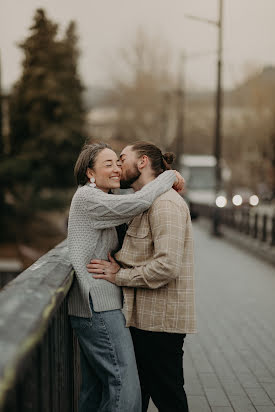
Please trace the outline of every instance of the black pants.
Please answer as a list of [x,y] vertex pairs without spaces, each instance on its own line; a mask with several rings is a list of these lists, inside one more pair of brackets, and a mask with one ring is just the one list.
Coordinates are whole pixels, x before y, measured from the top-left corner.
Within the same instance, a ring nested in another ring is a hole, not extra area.
[[142,399],[142,412],[147,412],[150,396],[160,412],[188,412],[188,405],[186,395],[184,388],[183,363],[183,345],[185,334],[146,331],[131,327],[130,330],[132,335],[139,375],[141,383]]

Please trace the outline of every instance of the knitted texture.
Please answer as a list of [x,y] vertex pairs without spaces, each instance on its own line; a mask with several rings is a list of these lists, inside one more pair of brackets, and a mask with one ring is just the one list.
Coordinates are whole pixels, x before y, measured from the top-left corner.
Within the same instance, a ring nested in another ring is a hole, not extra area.
[[104,311],[122,308],[122,293],[120,287],[102,279],[94,279],[85,266],[94,258],[108,260],[108,252],[114,253],[118,248],[118,242],[116,226],[130,221],[137,215],[148,209],[157,197],[171,188],[176,179],[174,171],[165,171],[151,182],[146,185],[139,191],[133,194],[119,195],[108,194],[96,188],[92,188],[88,184],[78,188],[73,197],[70,209],[68,227],[68,240],[69,256],[75,272],[75,278],[69,296],[69,314],[84,317],[92,317],[89,302],[89,294],[92,298],[94,311]]

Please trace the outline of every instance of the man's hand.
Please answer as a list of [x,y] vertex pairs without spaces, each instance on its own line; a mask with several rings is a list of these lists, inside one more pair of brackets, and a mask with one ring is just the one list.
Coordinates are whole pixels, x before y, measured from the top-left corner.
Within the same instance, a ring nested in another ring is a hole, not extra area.
[[109,261],[102,260],[98,259],[95,259],[91,260],[90,264],[87,265],[87,269],[89,273],[93,273],[93,274],[97,273],[99,275],[93,275],[93,278],[98,279],[104,279],[110,282],[115,284],[116,277],[116,273],[119,271],[120,267],[113,257],[112,257],[109,252],[108,257]]
[[179,193],[179,192],[183,192],[185,187],[185,179],[181,176],[179,172],[175,170],[173,170],[177,178],[177,181],[174,183],[173,188],[175,190]]

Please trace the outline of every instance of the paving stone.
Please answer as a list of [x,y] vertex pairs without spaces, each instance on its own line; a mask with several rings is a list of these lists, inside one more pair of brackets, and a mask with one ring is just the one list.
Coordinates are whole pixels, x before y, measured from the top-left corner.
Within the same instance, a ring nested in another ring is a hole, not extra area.
[[252,402],[255,406],[270,406],[274,405],[270,398],[265,391],[261,388],[246,388],[247,395],[248,395]]
[[230,406],[229,400],[228,399],[224,391],[220,388],[205,388],[206,395],[209,403],[212,406]]
[[199,376],[202,383],[202,386],[205,388],[221,388],[221,385],[215,373],[200,373]]
[[275,412],[275,406],[257,406],[256,408],[257,412]]
[[212,373],[213,369],[209,362],[209,361],[206,356],[201,347],[200,343],[194,339],[192,346],[190,346],[190,351],[193,361],[195,367],[197,371],[197,372],[206,373]]
[[255,389],[260,388],[260,384],[252,373],[248,372],[249,373],[241,373],[237,374],[238,377],[241,382],[243,387],[246,388],[253,388]]
[[250,329],[245,328],[245,332],[243,331],[236,336],[234,340],[234,344],[237,351],[238,350],[240,356],[245,363],[248,367],[253,373],[259,382],[268,382],[272,383],[274,381],[274,377],[272,374],[272,368],[270,371],[270,361],[275,354],[269,352],[268,354],[264,352],[263,346],[259,347],[258,344],[257,339],[255,339],[255,332]]
[[256,409],[251,402],[247,396],[245,396],[231,395],[230,397],[229,395],[230,402],[235,412],[254,412],[257,410]]
[[190,412],[211,412],[211,409],[205,396],[189,396],[188,399],[188,401]]
[[188,376],[188,379],[185,385],[185,390],[188,397],[190,396],[188,395],[200,395],[204,396],[204,391],[201,384],[198,379],[190,378]]
[[262,385],[265,390],[269,396],[273,401],[275,404],[275,383],[265,383]]
[[241,385],[241,383],[237,381],[230,381],[221,379],[224,389],[228,395],[235,395],[244,396],[245,394],[245,392]]

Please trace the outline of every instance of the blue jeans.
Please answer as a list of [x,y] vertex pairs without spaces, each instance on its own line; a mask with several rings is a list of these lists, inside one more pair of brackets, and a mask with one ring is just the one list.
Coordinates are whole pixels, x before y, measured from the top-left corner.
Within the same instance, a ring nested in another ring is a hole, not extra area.
[[140,386],[135,357],[133,345],[129,329],[125,327],[125,320],[124,316],[120,310],[116,310],[101,312],[94,312],[91,300],[92,318],[86,318],[70,316],[71,324],[78,338],[80,348],[82,383],[79,404],[79,412],[141,412],[141,399]]

